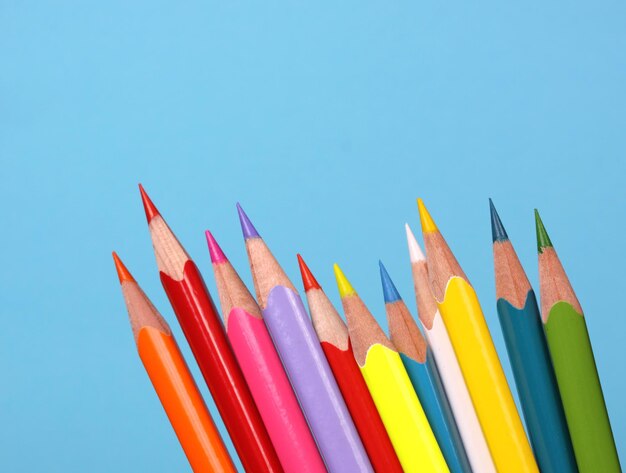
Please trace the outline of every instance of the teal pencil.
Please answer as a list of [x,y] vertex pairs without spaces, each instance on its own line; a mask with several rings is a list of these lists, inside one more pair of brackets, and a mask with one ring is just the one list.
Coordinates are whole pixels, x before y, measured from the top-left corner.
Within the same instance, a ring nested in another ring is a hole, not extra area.
[[383,265],[381,261],[380,266],[380,273],[391,340],[396,347],[419,399],[451,473],[472,473],[469,461],[438,371],[432,355],[423,336]]
[[492,202],[490,201],[497,302],[497,309],[517,387],[530,440],[538,465],[542,473],[569,473],[578,471],[562,405],[544,333],[536,298],[531,286]]

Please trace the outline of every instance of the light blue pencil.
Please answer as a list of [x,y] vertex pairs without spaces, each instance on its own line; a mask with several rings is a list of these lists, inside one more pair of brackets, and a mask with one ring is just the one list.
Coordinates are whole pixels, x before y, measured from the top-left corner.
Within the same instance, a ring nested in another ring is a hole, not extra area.
[[469,461],[448,400],[434,360],[429,348],[416,323],[381,262],[380,271],[388,323],[391,339],[398,351],[447,463],[451,473],[472,473]]

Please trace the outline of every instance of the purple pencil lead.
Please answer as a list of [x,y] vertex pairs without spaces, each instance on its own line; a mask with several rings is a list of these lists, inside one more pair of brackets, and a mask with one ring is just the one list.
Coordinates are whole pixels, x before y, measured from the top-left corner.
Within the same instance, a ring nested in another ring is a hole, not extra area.
[[259,234],[239,203],[236,203],[241,226],[245,241],[251,238],[260,238]]

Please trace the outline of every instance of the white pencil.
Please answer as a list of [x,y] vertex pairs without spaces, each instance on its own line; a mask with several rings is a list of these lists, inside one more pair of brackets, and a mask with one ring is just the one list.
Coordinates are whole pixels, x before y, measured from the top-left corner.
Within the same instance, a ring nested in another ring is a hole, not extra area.
[[424,330],[425,335],[432,351],[442,379],[443,384],[473,471],[483,473],[495,473],[496,469],[466,385],[446,328],[437,306],[435,299],[431,292],[426,259],[409,226],[405,224],[408,245],[419,318]]

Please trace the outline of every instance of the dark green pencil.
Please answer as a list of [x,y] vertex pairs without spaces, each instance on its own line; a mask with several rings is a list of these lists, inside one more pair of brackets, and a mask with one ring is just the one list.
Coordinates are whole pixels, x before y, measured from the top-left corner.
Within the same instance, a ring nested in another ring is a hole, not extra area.
[[576,473],[577,469],[569,434],[553,369],[544,334],[535,294],[490,198],[492,233],[498,314],[522,407],[530,440],[539,467],[542,473]]

